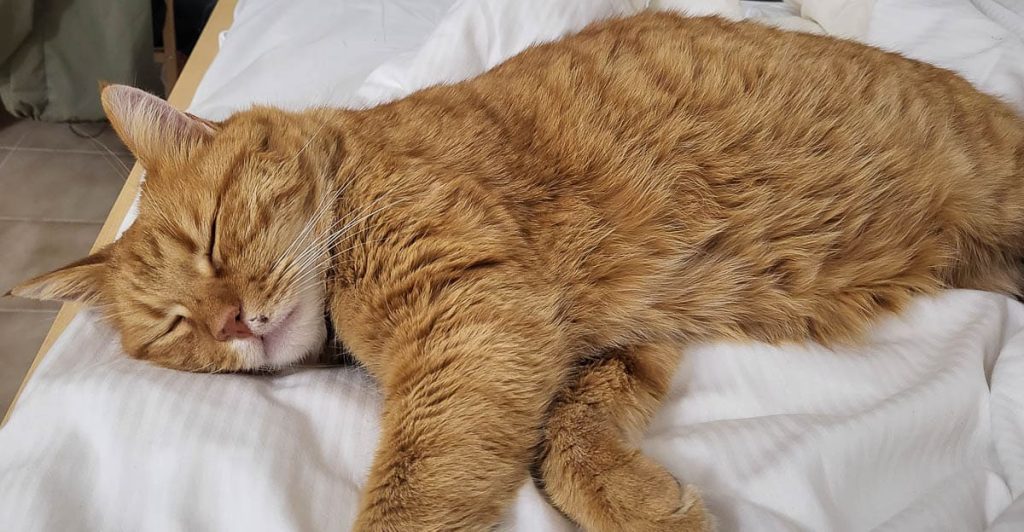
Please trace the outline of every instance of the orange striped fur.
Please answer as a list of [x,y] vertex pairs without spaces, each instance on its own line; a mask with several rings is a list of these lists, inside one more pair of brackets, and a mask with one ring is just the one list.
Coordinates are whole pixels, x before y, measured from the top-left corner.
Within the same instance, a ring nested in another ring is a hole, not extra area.
[[1009,108],[948,71],[850,42],[717,19],[648,13],[599,23],[558,42],[535,46],[473,80],[426,89],[369,110],[317,109],[296,113],[258,106],[218,123],[197,120],[131,88],[111,86],[103,94],[111,122],[148,169],[138,219],[119,241],[84,261],[18,286],[15,295],[91,300],[121,334],[126,351],[137,358],[190,371],[229,371],[286,365],[322,348],[325,312],[346,346],[379,382],[386,397],[380,445],[364,494],[357,530],[489,530],[533,467],[553,504],[588,530],[704,530],[713,526],[698,495],[636,449],[636,440],[657,407],[686,345],[713,340],[856,342],[877,317],[901,310],[912,297],[952,286],[1020,294],[1024,243],[1024,123]]

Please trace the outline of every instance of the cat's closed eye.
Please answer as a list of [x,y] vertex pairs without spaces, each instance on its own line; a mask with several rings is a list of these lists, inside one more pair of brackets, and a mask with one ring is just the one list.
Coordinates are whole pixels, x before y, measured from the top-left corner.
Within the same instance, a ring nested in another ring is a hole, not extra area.
[[187,319],[185,316],[179,315],[174,315],[170,323],[163,333],[159,337],[164,337],[169,335],[177,330],[186,323]]
[[218,224],[221,211],[221,205],[219,201],[215,208],[210,225],[209,239],[206,252],[206,256],[215,274],[220,266],[220,254],[217,247],[218,241]]

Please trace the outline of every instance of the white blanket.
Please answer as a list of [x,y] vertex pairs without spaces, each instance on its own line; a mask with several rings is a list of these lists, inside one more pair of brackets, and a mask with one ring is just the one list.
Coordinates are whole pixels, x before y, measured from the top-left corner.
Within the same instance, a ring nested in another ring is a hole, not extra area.
[[[651,427],[643,447],[680,478],[701,487],[723,530],[1024,530],[1024,306],[998,295],[952,290],[936,298],[921,298],[907,314],[881,322],[865,346],[854,350],[719,344],[697,347],[688,352],[668,400]],[[0,438],[0,530],[106,531],[344,530],[355,516],[358,492],[377,442],[379,396],[372,382],[359,369],[299,370],[275,377],[191,375],[161,369],[125,358],[112,331],[86,312],[74,320],[36,371]],[[197,93],[192,112],[218,119],[255,101],[297,108],[319,103],[362,105],[397,97],[423,85],[475,75],[533,42],[550,39],[597,19],[645,8],[644,0],[240,0],[234,26],[222,37],[222,50]],[[734,18],[753,16],[784,27],[843,35],[879,45],[962,72],[984,90],[1004,96],[1024,113],[1024,13],[1018,0],[806,0],[786,6],[718,1],[714,8]],[[572,530],[571,526],[527,482],[502,528],[520,531]],[[661,0],[656,7],[707,9],[708,1]]]

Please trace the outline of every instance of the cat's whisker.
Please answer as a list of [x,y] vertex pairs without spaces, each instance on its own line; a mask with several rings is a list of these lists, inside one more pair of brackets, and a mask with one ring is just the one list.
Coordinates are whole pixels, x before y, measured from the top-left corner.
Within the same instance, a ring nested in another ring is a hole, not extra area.
[[[347,223],[339,229],[333,231],[333,227],[317,241],[313,243],[295,258],[292,262],[293,266],[301,270],[306,266],[308,262],[314,258],[317,251],[323,248],[328,248],[349,230],[355,224],[360,222],[382,210],[394,205],[392,204],[355,219]],[[384,198],[382,197],[370,203],[364,211],[372,207]],[[339,222],[345,220],[339,219]],[[335,222],[334,226],[338,225]]]
[[322,258],[316,265],[316,266],[307,270],[307,274],[315,274],[322,273],[325,269],[329,267],[334,259],[347,253],[360,246],[364,246],[373,243],[378,243],[388,238],[385,236],[374,240],[358,242],[342,250],[339,250],[324,256]]
[[[103,149],[115,161],[119,164],[124,171],[126,176],[131,170],[111,149],[104,144],[95,138],[91,137],[86,137],[92,142]],[[111,166],[114,165],[110,162]],[[108,159],[105,156],[104,159]]]
[[[337,231],[336,235],[331,235],[326,241],[324,248],[328,248],[332,245],[337,242],[353,227],[357,224],[382,211],[392,207],[403,200],[399,200],[361,216],[353,220]],[[297,264],[297,268],[302,271],[315,261],[315,253],[305,258],[304,257],[303,262]],[[370,204],[367,208],[371,207],[383,199],[383,196]],[[311,247],[310,249],[316,249]]]
[[[276,270],[283,261],[292,254],[293,250],[304,245],[306,241],[313,233],[311,232],[325,215],[332,213],[332,209],[335,205],[337,200],[344,191],[344,189],[337,189],[331,194],[325,194],[318,208],[306,223],[300,233],[280,256],[275,263],[273,270]],[[335,227],[338,222],[335,220],[328,229]]]
[[[344,249],[325,256],[315,269],[307,271],[305,277],[306,281],[311,281],[309,286],[314,286],[319,283],[328,281],[329,277],[317,277],[326,272],[333,263],[333,259],[346,254],[358,247],[378,243],[389,238],[385,236],[368,241],[360,241]],[[285,287],[296,292],[302,292],[308,285],[300,285],[300,289],[291,287],[299,282],[297,281],[292,285]]]
[[303,272],[301,276],[297,276],[288,280],[288,282],[282,286],[282,290],[290,291],[297,293],[302,292],[310,286],[315,285],[322,280],[317,275],[318,272],[308,270]]
[[317,284],[328,282],[330,276],[318,277],[325,273],[333,263],[334,259],[347,253],[358,247],[381,242],[387,239],[387,236],[383,236],[376,239],[358,242],[346,248],[324,256],[315,268],[311,268],[301,274],[302,275],[290,280],[290,283],[282,288],[284,290],[290,290],[296,293],[300,293]]
[[319,134],[329,123],[325,120],[320,122],[319,126],[315,129],[313,133],[300,149],[294,156],[291,160],[296,160],[308,147],[315,139]]
[[[297,245],[305,239],[307,234],[315,225],[324,214],[330,210],[330,206],[340,197],[341,190],[337,190],[333,195],[325,194],[321,199],[314,213],[304,225],[298,236],[290,244],[277,260],[278,263],[286,257],[294,248]],[[274,267],[276,270],[277,262]]]
[[292,289],[295,294],[303,294],[316,287],[324,284],[327,281],[324,279],[319,279],[315,281],[299,287]]
[[131,170],[119,159],[115,157],[114,160],[122,167],[115,166],[113,162],[105,155],[101,156],[105,162],[117,173],[118,177],[123,179],[127,177]]
[[296,274],[285,287],[287,289],[312,278],[316,278],[332,265],[333,260],[345,254],[356,246],[351,246],[350,248],[332,253],[326,253],[315,262]]
[[[330,210],[332,203],[340,196],[341,190],[339,189],[332,193],[328,192],[323,194],[316,206],[313,213],[303,226],[303,229],[296,238],[297,240],[304,236],[326,212]],[[298,197],[294,197],[290,200],[297,203]]]
[[[289,275],[295,275],[301,272],[306,262],[315,258],[316,254],[324,248],[324,241],[327,239],[318,239],[302,250],[303,251],[289,261],[288,265],[280,277],[283,278]],[[325,232],[329,234],[336,233],[332,230],[339,225],[343,220],[339,219],[334,222],[330,228]]]
[[[327,212],[331,209],[320,212],[322,206],[333,207],[344,192],[346,192],[354,181],[356,177],[354,173],[346,182],[331,195],[325,194],[321,201],[321,205],[317,207],[317,211],[304,226],[301,236],[294,239],[288,247],[275,261],[270,270],[272,272],[278,271],[278,269],[284,261],[290,254],[297,244],[303,243],[305,239],[305,234],[310,227],[315,226],[315,222]],[[339,218],[326,230],[329,231],[336,227],[340,220]],[[329,201],[323,202],[329,197]],[[294,197],[291,201],[297,201]],[[277,276],[282,276],[284,272]]]
[[[328,204],[329,206],[334,204],[339,196],[344,192],[347,187],[347,183],[346,185],[337,191],[332,199]],[[332,223],[324,232],[326,234],[333,230],[337,226],[345,220],[339,218]],[[303,238],[299,239],[298,238],[292,243],[299,242],[304,243],[305,235],[303,235]],[[290,251],[291,247],[290,245],[290,249],[287,251]]]
[[325,256],[319,265],[324,268],[329,267],[333,259],[348,253],[360,246],[365,246],[382,242],[388,238],[388,236],[383,236],[376,239],[360,241],[344,249],[335,251],[331,254]]
[[86,303],[86,308],[98,314],[101,319],[109,319],[129,315],[130,313],[129,309],[119,309],[115,303],[110,303],[99,305],[94,305]]

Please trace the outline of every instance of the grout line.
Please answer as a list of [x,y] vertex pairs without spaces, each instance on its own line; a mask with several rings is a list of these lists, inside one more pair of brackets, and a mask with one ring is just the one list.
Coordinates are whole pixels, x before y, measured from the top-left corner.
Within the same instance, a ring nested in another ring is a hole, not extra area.
[[3,148],[9,150],[5,156],[0,162],[0,168],[4,167],[3,166],[13,153],[15,148],[26,138],[28,131],[22,133],[22,134],[14,144],[13,146],[8,147],[4,146]]
[[12,216],[0,216],[0,222],[22,222],[45,223],[68,224],[97,225],[102,226],[104,221],[72,219],[48,218],[39,218]]
[[[104,149],[105,154],[109,154],[110,157],[104,156],[104,160],[120,175],[122,171],[126,173],[122,176],[122,180],[126,180],[132,169],[127,165],[125,163],[120,156],[100,141],[95,138],[90,137],[89,140],[96,145]],[[118,168],[114,163],[116,163],[122,167]]]
[[[49,153],[66,153],[96,155],[100,155],[115,172],[118,178],[122,181],[126,181],[131,170],[130,166],[133,165],[137,162],[133,154],[126,152],[114,151],[107,148],[107,151],[95,150],[73,149],[37,148],[21,147],[0,147],[0,149],[8,150],[7,154],[0,162],[0,168],[2,168],[4,162],[14,153],[18,151],[40,152]],[[127,171],[115,165],[115,161],[120,164],[129,166]],[[129,165],[121,158],[131,158],[131,163]],[[96,142],[101,142],[95,139],[90,139]]]
[[[28,135],[28,131],[26,131],[22,133],[22,134],[15,143],[12,147],[12,149],[18,147],[24,140]],[[23,121],[27,119],[21,118],[22,122]]]
[[5,151],[3,158],[0,158],[0,168],[2,168],[7,160],[11,155],[13,153],[13,149],[1,148],[0,149]]

